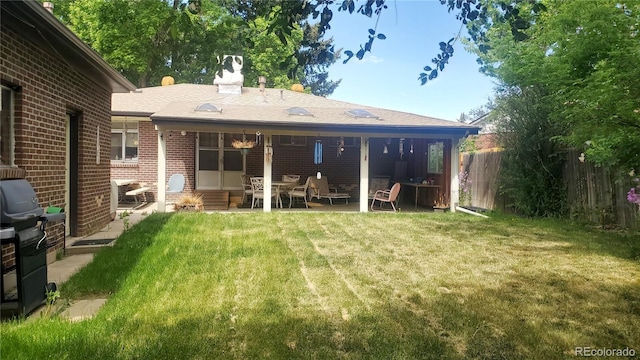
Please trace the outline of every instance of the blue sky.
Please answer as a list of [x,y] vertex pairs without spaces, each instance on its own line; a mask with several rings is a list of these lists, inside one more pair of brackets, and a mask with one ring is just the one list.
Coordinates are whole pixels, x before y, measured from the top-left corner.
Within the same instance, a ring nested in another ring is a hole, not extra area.
[[[389,8],[383,12],[377,27],[378,33],[384,33],[387,39],[374,41],[372,51],[359,61],[354,57],[346,65],[340,60],[328,70],[331,80],[343,79],[341,84],[329,98],[366,105],[402,111],[449,120],[457,120],[461,113],[486,104],[493,92],[494,84],[493,80],[479,73],[475,55],[466,52],[461,41],[456,42],[454,55],[445,69],[436,79],[421,87],[418,77],[426,65],[432,66],[431,59],[438,54],[438,43],[456,36],[460,28],[460,23],[439,1],[397,0],[388,2]],[[326,38],[333,37],[336,47],[356,52],[367,39],[367,29],[375,27],[376,19],[356,14],[350,15],[336,11]],[[464,28],[461,35],[466,36]]]

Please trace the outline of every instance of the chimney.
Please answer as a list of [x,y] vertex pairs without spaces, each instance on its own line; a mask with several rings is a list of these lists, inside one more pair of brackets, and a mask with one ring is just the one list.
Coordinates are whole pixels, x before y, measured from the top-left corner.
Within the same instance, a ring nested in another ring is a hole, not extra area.
[[264,76],[259,76],[259,78],[258,79],[260,92],[264,92],[265,91],[266,83],[266,77]]
[[[244,77],[241,72],[243,65],[243,56],[224,55],[222,62],[231,61],[233,68],[233,72],[223,69],[221,77],[216,74],[213,83],[214,85],[218,85],[218,92],[222,94],[241,94],[244,80]],[[226,59],[230,58],[230,60]]]
[[44,2],[43,5],[43,7],[47,10],[52,14],[53,14],[54,4],[53,2]]

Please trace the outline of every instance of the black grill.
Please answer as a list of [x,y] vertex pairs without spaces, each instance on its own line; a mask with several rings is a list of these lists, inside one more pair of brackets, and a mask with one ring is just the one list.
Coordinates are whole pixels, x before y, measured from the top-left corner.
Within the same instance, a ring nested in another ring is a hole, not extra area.
[[[26,316],[39,306],[46,298],[47,276],[46,251],[47,245],[45,227],[48,219],[40,205],[32,186],[24,179],[0,180],[0,236],[2,244],[13,244],[15,251],[15,266],[2,268],[2,277],[0,304],[2,317],[15,316]],[[4,280],[5,275],[12,273],[15,269],[16,288],[9,289]]]

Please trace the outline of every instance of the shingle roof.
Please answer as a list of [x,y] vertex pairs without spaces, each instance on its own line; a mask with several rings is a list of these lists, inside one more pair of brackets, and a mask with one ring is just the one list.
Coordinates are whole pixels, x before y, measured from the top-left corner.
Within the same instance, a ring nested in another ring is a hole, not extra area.
[[[151,116],[154,123],[225,124],[235,124],[239,126],[269,126],[281,128],[289,127],[302,129],[319,128],[348,128],[354,131],[377,129],[381,132],[394,129],[398,131],[444,131],[477,133],[478,127],[466,124],[397,111],[360,105],[287,90],[267,88],[263,93],[260,89],[244,87],[240,95],[217,93],[217,86],[211,85],[180,84],[170,86],[145,88],[126,94],[112,94],[112,115],[133,116]],[[223,110],[220,112],[203,112],[195,111],[196,107],[204,103],[210,103]],[[365,110],[378,118],[353,117],[346,112],[355,109]],[[286,110],[293,107],[300,107],[309,111],[313,116],[290,115]]]

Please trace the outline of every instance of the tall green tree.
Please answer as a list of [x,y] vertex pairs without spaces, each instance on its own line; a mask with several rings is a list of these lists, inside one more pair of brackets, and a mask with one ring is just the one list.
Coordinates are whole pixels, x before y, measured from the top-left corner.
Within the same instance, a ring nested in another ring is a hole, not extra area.
[[142,87],[152,84],[159,84],[161,78],[166,75],[172,75],[177,81],[199,83],[212,81],[216,50],[232,48],[237,35],[236,26],[238,21],[226,13],[224,9],[211,2],[190,1],[186,2],[178,0],[167,1],[145,0],[132,1],[124,0],[96,1],[92,0],[73,0],[64,6],[68,11],[62,18],[75,33],[103,56],[106,61],[128,78]]
[[[140,87],[158,85],[164,76],[171,75],[177,82],[196,83],[211,83],[215,75],[224,65],[216,60],[226,54],[245,55],[244,72],[247,85],[255,86],[259,75],[267,76],[270,86],[287,87],[299,81],[310,87],[312,92],[322,95],[329,95],[338,84],[328,80],[327,68],[336,58],[317,56],[317,46],[315,55],[294,57],[302,47],[309,48],[304,32],[300,26],[282,33],[273,32],[273,14],[282,12],[277,6],[270,6],[268,12],[254,16],[243,15],[240,5],[230,6],[231,2],[207,0],[139,0],[135,1],[121,0],[100,1],[90,0],[61,0],[56,5],[56,13],[75,33],[103,56],[107,62]],[[323,40],[318,36],[311,41],[322,45],[321,50],[330,47],[332,40]],[[301,53],[312,53],[305,48]]]
[[560,217],[566,214],[566,194],[563,181],[564,156],[560,144],[553,139],[563,132],[562,125],[554,121],[550,115],[553,107],[543,86],[512,87],[504,86],[496,99],[497,107],[491,115],[500,119],[497,123],[499,141],[503,147],[499,180],[499,191],[507,196],[516,212],[525,216],[550,217]]
[[[471,44],[481,60],[484,72],[497,78],[505,85],[522,89],[533,86],[543,88],[540,100],[551,105],[549,116],[567,132],[557,134],[568,144],[583,149],[589,159],[601,165],[613,167],[623,174],[640,167],[640,68],[638,60],[640,56],[640,2],[625,3],[613,0],[589,1],[572,1],[546,0],[520,6],[521,15],[530,26],[523,30],[523,40],[516,42],[509,35],[511,30],[508,24],[500,20],[503,15],[499,11],[489,12],[487,16],[494,20],[482,38]],[[548,11],[537,13],[530,8],[540,4]]]

